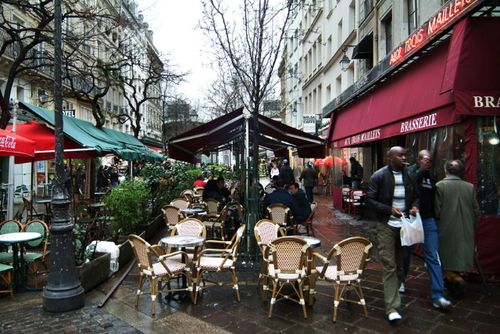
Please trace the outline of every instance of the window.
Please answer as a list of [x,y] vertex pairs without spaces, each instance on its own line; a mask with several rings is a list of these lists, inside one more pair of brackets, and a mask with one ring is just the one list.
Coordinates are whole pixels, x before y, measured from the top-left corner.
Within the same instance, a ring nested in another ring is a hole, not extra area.
[[342,44],[343,40],[343,25],[342,20],[340,20],[337,26],[337,38],[338,46],[339,48]]
[[498,131],[500,128],[500,120],[496,117],[478,117],[477,121],[478,141],[478,168],[477,172],[478,188],[478,199],[480,210],[482,214],[500,216],[500,156],[498,153],[499,148],[498,139]]
[[389,54],[392,50],[393,46],[392,45],[392,13],[390,12],[382,19],[381,23],[382,35],[383,40],[381,40],[381,45],[383,49],[383,54],[385,55]]
[[407,7],[408,27],[408,33],[410,34],[417,28],[418,24],[418,13],[417,0],[407,0]]

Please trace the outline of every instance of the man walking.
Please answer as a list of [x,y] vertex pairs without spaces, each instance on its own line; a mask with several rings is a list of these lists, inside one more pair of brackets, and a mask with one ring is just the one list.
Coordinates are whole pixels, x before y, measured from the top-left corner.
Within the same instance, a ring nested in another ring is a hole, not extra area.
[[302,172],[299,178],[299,181],[304,183],[303,184],[305,189],[306,196],[310,204],[314,201],[313,196],[313,189],[317,182],[317,174],[315,170],[313,169],[312,164],[311,162],[308,162],[306,167]]
[[445,162],[445,178],[436,184],[435,209],[436,217],[439,221],[439,242],[440,246],[439,251],[441,258],[445,281],[455,295],[459,298],[463,293],[465,284],[459,273],[469,270],[473,266],[474,252],[474,231],[475,223],[479,215],[479,208],[474,189],[472,184],[461,179],[464,169],[462,162],[459,160],[454,160]]
[[427,150],[420,150],[418,158],[418,168],[415,175],[415,186],[419,199],[419,212],[421,217],[424,230],[424,254],[426,266],[431,286],[431,295],[433,307],[437,309],[445,309],[451,305],[450,301],[445,298],[442,271],[439,256],[439,241],[437,224],[435,220],[434,205],[434,198],[436,186],[435,177],[431,171],[432,163],[430,152]]
[[286,159],[283,160],[283,165],[280,169],[279,174],[279,178],[283,180],[284,183],[286,188],[295,181],[295,179],[293,171],[289,164],[289,161]]
[[348,160],[350,160],[351,166],[350,172],[351,176],[351,185],[352,189],[360,189],[361,183],[363,176],[363,168],[359,162],[357,161],[355,157],[352,157]]
[[402,261],[407,252],[401,245],[400,236],[401,222],[400,218],[404,214],[414,214],[418,212],[416,196],[412,183],[405,169],[406,161],[406,149],[395,145],[388,152],[389,164],[378,170],[371,176],[367,194],[367,205],[375,211],[379,222],[377,226],[378,252],[384,268],[383,273],[384,300],[387,319],[392,323],[402,318],[397,309],[401,306],[401,300],[398,289],[402,280]]

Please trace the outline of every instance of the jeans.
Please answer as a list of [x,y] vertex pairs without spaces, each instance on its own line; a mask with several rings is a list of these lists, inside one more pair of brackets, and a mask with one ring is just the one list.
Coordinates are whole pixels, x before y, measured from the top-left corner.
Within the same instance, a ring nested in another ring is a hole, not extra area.
[[424,231],[424,251],[425,261],[429,278],[431,285],[431,296],[433,300],[444,297],[444,290],[442,270],[438,252],[439,248],[438,228],[435,219],[431,217],[432,218],[423,218],[422,220]]
[[406,255],[406,248],[401,246],[400,233],[400,228],[397,228],[390,226],[386,223],[377,223],[377,230],[378,248],[380,259],[383,265],[383,277],[384,301],[386,314],[397,311],[400,306],[401,302],[399,291],[399,287],[402,282],[402,278],[403,270],[402,265],[403,259]]

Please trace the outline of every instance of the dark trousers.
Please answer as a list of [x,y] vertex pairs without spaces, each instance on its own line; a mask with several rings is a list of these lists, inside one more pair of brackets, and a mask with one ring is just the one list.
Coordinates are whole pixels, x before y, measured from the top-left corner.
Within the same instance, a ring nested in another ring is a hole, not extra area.
[[312,187],[307,186],[306,188],[305,186],[305,190],[306,196],[310,203],[312,203],[314,201],[313,198],[313,187],[314,189],[313,185]]

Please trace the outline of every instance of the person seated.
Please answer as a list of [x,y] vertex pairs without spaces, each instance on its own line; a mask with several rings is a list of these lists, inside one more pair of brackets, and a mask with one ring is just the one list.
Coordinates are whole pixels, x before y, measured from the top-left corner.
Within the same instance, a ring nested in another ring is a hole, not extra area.
[[291,193],[292,197],[294,197],[297,205],[297,214],[294,214],[294,221],[296,224],[300,224],[304,223],[312,212],[311,205],[308,200],[304,191],[300,188],[298,182],[293,182],[295,183],[290,184],[289,189]]
[[206,185],[206,182],[203,181],[203,177],[202,176],[198,176],[196,180],[194,181],[193,186],[194,187],[203,187],[203,189]]
[[231,201],[230,191],[229,190],[225,185],[225,181],[223,177],[219,177],[217,180],[217,185],[218,191],[223,200],[220,204],[224,205]]
[[264,202],[265,208],[272,204],[280,203],[290,208],[293,217],[300,215],[297,204],[296,199],[287,191],[289,190],[284,189],[284,182],[280,177],[276,185],[276,190],[271,193],[265,195]]
[[267,194],[271,193],[276,190],[276,185],[278,181],[279,177],[278,175],[274,175],[271,180],[271,182],[267,184],[264,190],[265,194]]
[[204,201],[210,198],[217,200],[221,205],[225,201],[219,190],[217,183],[217,181],[213,179],[209,179],[206,185],[203,192],[203,199]]

